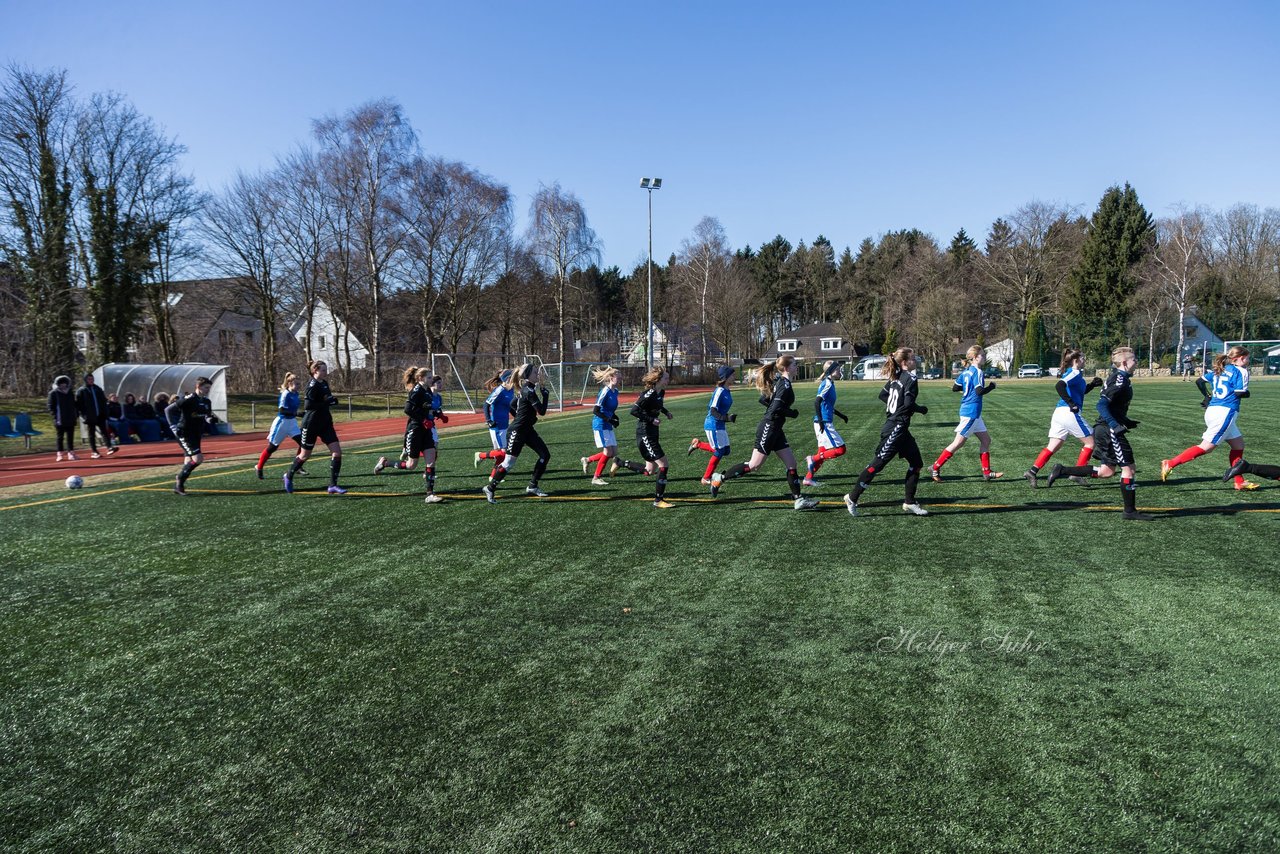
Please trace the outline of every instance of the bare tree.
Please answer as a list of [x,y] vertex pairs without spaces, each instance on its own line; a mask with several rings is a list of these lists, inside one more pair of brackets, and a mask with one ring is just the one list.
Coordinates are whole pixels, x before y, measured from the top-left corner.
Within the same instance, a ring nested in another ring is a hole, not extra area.
[[[1148,348],[1148,359],[1152,372],[1159,367],[1156,355],[1158,345],[1162,347],[1168,343],[1169,325],[1175,309],[1158,274],[1149,270],[1144,282],[1135,293],[1132,302],[1130,321],[1130,328],[1147,338]],[[1181,343],[1175,354],[1175,359],[1181,360]],[[1178,337],[1180,343],[1184,332],[1179,324]]]
[[1208,262],[1222,274],[1227,284],[1228,303],[1233,307],[1239,322],[1238,336],[1242,339],[1248,335],[1247,325],[1258,306],[1274,300],[1278,291],[1276,268],[1277,251],[1280,246],[1280,210],[1273,208],[1261,210],[1255,205],[1238,204],[1212,218],[1209,229]]
[[321,181],[321,167],[313,151],[301,149],[280,162],[271,176],[272,194],[281,208],[278,220],[282,267],[280,276],[282,297],[303,324],[304,345],[308,363],[314,358],[312,351],[313,330],[318,300],[326,275],[335,228],[332,195],[326,192]]
[[1177,317],[1177,338],[1175,351],[1178,360],[1182,360],[1185,337],[1185,321],[1193,290],[1204,271],[1208,216],[1205,211],[1176,206],[1172,216],[1157,221],[1157,244],[1153,257],[1149,280],[1159,289]]
[[699,221],[690,237],[682,241],[677,264],[673,271],[677,284],[691,293],[698,308],[701,363],[705,368],[708,359],[709,311],[715,294],[723,289],[728,278],[732,257],[732,252],[724,228],[715,217],[706,216]]
[[913,337],[917,347],[936,364],[947,369],[953,341],[959,336],[961,328],[960,324],[964,314],[957,307],[963,303],[963,295],[954,289],[943,287],[937,287],[925,291],[915,302],[915,314],[912,327]]
[[1025,332],[1026,323],[1032,312],[1051,313],[1057,295],[1077,260],[1083,241],[1084,229],[1070,208],[1038,201],[1034,201],[1021,207],[1006,219],[998,219],[993,225],[987,240],[986,251],[976,257],[990,283],[994,302],[1002,317],[1017,323],[1017,338]]
[[559,360],[563,362],[569,359],[566,347],[565,322],[566,290],[571,272],[599,261],[600,244],[596,234],[590,227],[581,201],[572,193],[563,191],[558,182],[550,186],[541,185],[530,206],[530,222],[526,242],[532,255],[541,263],[553,280],[553,293],[557,314]]

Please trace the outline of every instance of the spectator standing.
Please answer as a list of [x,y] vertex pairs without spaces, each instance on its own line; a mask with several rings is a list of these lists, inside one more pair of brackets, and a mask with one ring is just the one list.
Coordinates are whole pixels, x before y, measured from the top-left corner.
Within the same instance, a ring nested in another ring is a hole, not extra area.
[[107,423],[108,415],[108,401],[102,389],[96,385],[93,373],[85,373],[84,384],[77,392],[75,398],[77,411],[86,424],[91,451],[91,457],[98,460],[102,455],[97,448],[97,433],[101,431],[107,455],[115,454],[116,449],[111,446]]
[[74,461],[77,457],[74,451],[74,430],[78,415],[75,397],[70,390],[71,378],[65,375],[57,376],[48,397],[47,407],[52,417],[57,436],[57,451],[55,461],[60,462],[64,459],[64,437],[66,445],[66,459]]

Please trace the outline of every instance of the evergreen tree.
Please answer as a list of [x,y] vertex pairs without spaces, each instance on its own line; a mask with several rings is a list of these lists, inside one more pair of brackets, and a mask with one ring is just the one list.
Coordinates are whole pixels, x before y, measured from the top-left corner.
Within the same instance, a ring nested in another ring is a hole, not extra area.
[[1138,266],[1155,247],[1155,222],[1139,201],[1136,192],[1127,182],[1123,189],[1113,186],[1106,191],[1088,224],[1079,262],[1072,270],[1062,300],[1065,315],[1077,325],[1082,343],[1087,342],[1097,349],[1107,349],[1108,342],[1100,340],[1104,333],[1111,338],[1121,330],[1129,312],[1129,303],[1139,284]]
[[977,248],[977,244],[967,234],[964,228],[961,228],[954,237],[947,251],[953,270],[957,270],[969,262]]
[[1032,361],[1043,364],[1046,342],[1045,330],[1042,315],[1038,309],[1032,311],[1028,318],[1021,355],[1021,361],[1026,362]]
[[882,346],[882,353],[886,355],[892,354],[898,347],[898,334],[895,328],[891,326],[886,331],[884,340]]

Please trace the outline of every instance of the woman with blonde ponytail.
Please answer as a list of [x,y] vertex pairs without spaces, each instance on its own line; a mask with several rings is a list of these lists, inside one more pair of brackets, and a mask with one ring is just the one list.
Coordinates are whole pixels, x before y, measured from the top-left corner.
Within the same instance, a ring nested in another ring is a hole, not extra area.
[[588,474],[590,467],[594,463],[594,474],[591,483],[596,486],[608,485],[602,476],[606,465],[617,453],[617,442],[615,430],[621,420],[616,414],[618,403],[618,387],[620,380],[620,375],[617,369],[611,366],[603,366],[592,371],[592,378],[602,386],[593,409],[592,430],[597,452],[591,456],[581,458],[583,474]]
[[261,454],[255,469],[258,480],[263,478],[263,468],[270,457],[286,438],[292,438],[301,449],[301,428],[298,423],[297,416],[301,401],[297,391],[298,384],[297,377],[291,372],[286,372],[279,388],[278,410],[268,432],[267,445]]
[[[1241,400],[1250,396],[1248,367],[1250,358],[1250,351],[1238,345],[1215,357],[1211,379],[1199,378],[1195,382],[1203,397],[1201,406],[1205,408],[1204,419],[1206,426],[1200,444],[1189,447],[1174,458],[1161,461],[1161,480],[1165,482],[1175,467],[1212,451],[1223,440],[1230,446],[1229,463],[1232,468],[1243,458],[1244,440],[1238,425]],[[1251,490],[1259,488],[1257,484],[1246,480],[1240,472],[1234,476],[1236,490]]]
[[760,393],[759,402],[767,409],[757,428],[752,454],[748,461],[734,466],[724,473],[717,472],[712,475],[711,496],[716,497],[725,481],[738,478],[759,469],[772,453],[786,465],[788,486],[795,510],[810,510],[818,505],[818,500],[802,496],[802,486],[795,457],[789,445],[783,429],[787,419],[798,417],[799,413],[794,407],[795,397],[792,382],[797,372],[795,358],[787,354],[758,370],[754,375],[754,383]]
[[941,468],[966,441],[970,434],[978,437],[983,480],[989,481],[1003,477],[1003,472],[993,472],[990,463],[990,452],[991,439],[982,416],[983,396],[996,388],[996,382],[986,382],[983,367],[986,362],[985,349],[978,345],[969,347],[966,356],[966,367],[954,380],[952,392],[963,392],[959,410],[959,420],[953,441],[943,450],[931,468],[931,479],[936,482],[941,482]]
[[923,461],[916,441],[910,430],[910,420],[915,413],[927,414],[928,408],[917,403],[918,387],[914,372],[916,361],[913,349],[903,347],[890,354],[886,368],[888,378],[879,396],[886,405],[886,419],[881,432],[881,441],[874,460],[865,468],[853,490],[843,497],[849,515],[857,516],[857,502],[876,475],[896,456],[900,456],[909,464],[905,481],[905,495],[902,509],[912,515],[925,516],[929,513],[918,504],[915,494]]

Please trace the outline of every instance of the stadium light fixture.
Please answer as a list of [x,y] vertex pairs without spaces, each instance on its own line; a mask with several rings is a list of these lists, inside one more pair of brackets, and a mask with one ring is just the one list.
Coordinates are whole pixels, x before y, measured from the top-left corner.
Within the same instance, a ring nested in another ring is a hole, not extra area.
[[650,370],[653,366],[654,333],[653,310],[652,261],[653,256],[652,245],[652,191],[661,189],[662,178],[655,178],[643,177],[641,181],[640,187],[648,192],[648,312],[646,358],[646,367]]

